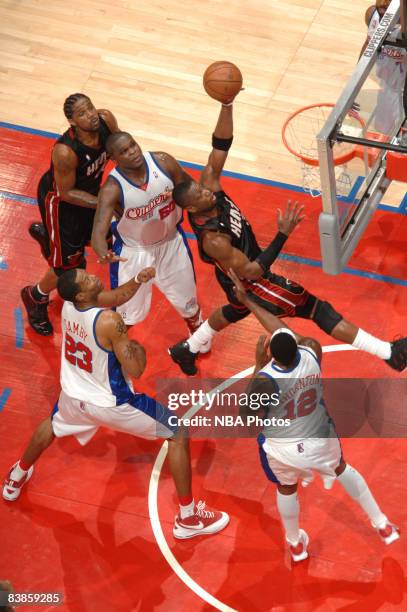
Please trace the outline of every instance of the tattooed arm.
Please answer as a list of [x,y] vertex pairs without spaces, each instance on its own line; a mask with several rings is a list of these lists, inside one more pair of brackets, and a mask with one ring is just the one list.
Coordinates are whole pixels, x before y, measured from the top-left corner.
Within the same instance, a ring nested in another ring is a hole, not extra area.
[[132,377],[139,378],[142,374],[146,366],[146,356],[144,348],[136,341],[129,338],[127,332],[127,328],[120,315],[114,311],[107,310],[98,318],[96,326],[96,334],[98,342],[105,349],[114,352],[122,367]]
[[155,268],[149,267],[140,271],[137,276],[138,281],[132,279],[110,291],[102,291],[97,298],[97,305],[100,307],[113,308],[121,305],[128,301],[139,289],[142,283],[145,283],[155,277]]

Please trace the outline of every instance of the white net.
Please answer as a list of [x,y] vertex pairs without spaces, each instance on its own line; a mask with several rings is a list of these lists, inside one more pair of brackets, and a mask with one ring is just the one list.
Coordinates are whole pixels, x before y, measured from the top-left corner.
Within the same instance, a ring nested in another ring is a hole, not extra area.
[[[302,184],[304,191],[313,197],[319,197],[321,194],[321,186],[319,166],[312,166],[304,162],[301,158],[297,158],[301,170]],[[336,192],[338,197],[347,197],[352,188],[353,184],[353,176],[347,164],[337,165],[335,169],[336,183]]]
[[[319,197],[321,193],[321,186],[316,137],[325,124],[328,117],[334,105],[324,104],[305,108],[288,121],[283,132],[283,140],[287,147],[296,157],[300,165],[303,189],[313,197]],[[355,145],[348,143],[333,143],[333,154],[336,167],[335,171],[337,190],[337,196],[347,196],[352,186],[352,177],[348,169],[347,163],[340,164],[340,160],[352,154]],[[360,118],[355,112],[351,111],[347,116],[341,131],[357,135],[361,135],[363,123]]]

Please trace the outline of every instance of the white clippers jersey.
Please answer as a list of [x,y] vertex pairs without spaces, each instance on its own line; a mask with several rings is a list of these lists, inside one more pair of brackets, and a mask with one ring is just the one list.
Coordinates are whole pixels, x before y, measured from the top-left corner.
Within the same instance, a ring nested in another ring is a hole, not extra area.
[[120,364],[114,353],[103,348],[99,345],[95,334],[96,322],[103,309],[96,307],[89,308],[82,311],[77,309],[73,303],[65,301],[62,310],[61,318],[63,338],[61,356],[61,386],[64,392],[72,398],[91,403],[98,406],[107,407],[126,403],[132,394],[132,389],[124,378]]
[[174,185],[171,179],[160,167],[151,153],[145,153],[144,158],[147,169],[147,176],[145,185],[141,187],[133,183],[122,174],[120,169],[116,168],[110,172],[109,176],[113,178],[119,185],[121,189],[121,202],[123,209],[123,215],[117,225],[117,231],[126,246],[139,247],[152,245],[166,241],[174,236],[177,224],[182,220],[182,209],[176,205],[172,198],[172,190]]
[[[384,79],[386,86],[396,90],[403,89],[406,72],[405,62],[407,53],[407,50],[399,47],[387,46],[383,46],[378,56],[376,70],[376,76],[380,79]],[[368,36],[369,40],[372,38],[373,34],[380,22],[380,16],[376,9],[373,13],[368,26]],[[386,38],[391,41],[395,40],[400,32],[400,25],[396,25]]]
[[331,420],[324,405],[320,366],[315,354],[310,348],[299,345],[296,360],[293,368],[289,370],[284,370],[277,366],[273,360],[266,365],[260,372],[273,379],[275,391],[279,390],[279,405],[269,407],[267,418],[290,419],[290,427],[274,425],[267,426],[262,432],[266,438],[271,438],[278,443],[296,442],[308,438],[328,437],[331,430]]

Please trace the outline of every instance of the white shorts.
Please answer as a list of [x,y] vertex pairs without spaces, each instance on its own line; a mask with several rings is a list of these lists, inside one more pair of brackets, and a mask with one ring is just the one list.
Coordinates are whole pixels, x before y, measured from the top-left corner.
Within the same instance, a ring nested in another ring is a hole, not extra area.
[[263,439],[259,437],[260,457],[262,464],[268,478],[273,481],[282,485],[296,485],[299,479],[308,483],[313,480],[313,471],[318,472],[323,480],[325,489],[331,488],[336,477],[335,470],[340,463],[342,454],[340,443],[338,437],[324,438],[313,438],[305,439],[300,442],[280,443],[273,443],[272,439]]
[[161,405],[145,394],[134,394],[130,403],[109,407],[100,407],[68,396],[65,392],[61,392],[52,414],[52,425],[55,436],[60,437],[71,435],[75,436],[81,445],[87,444],[97,431],[100,426],[104,426],[114,430],[131,434],[146,439],[171,438],[176,430],[168,425],[168,417],[174,414],[169,409]]
[[198,307],[195,278],[191,254],[184,233],[180,227],[175,233],[174,237],[158,245],[137,248],[126,246],[117,236],[114,243],[114,252],[128,261],[111,264],[110,271],[111,287],[115,288],[136,276],[143,268],[151,266],[156,269],[156,275],[153,281],[142,285],[134,297],[121,306],[116,308],[127,325],[132,325],[145,319],[150,309],[152,293],[152,282],[157,286],[183,318],[193,317],[198,312]]

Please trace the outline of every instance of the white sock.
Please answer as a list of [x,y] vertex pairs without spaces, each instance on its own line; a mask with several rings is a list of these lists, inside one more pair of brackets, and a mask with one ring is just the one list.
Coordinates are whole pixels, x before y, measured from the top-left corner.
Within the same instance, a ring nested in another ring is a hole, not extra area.
[[195,511],[195,503],[193,499],[192,502],[186,506],[179,505],[180,509],[180,514],[181,518],[186,518],[193,515]]
[[200,348],[209,341],[211,341],[213,337],[217,332],[211,328],[207,319],[190,337],[187,341],[191,351],[195,353],[199,352]]
[[356,470],[348,464],[347,465],[344,471],[337,479],[344,488],[347,493],[358,503],[368,516],[375,527],[381,527],[385,525],[387,521],[387,517],[382,513],[367,484],[362,475]]
[[390,343],[381,340],[375,337],[361,329],[359,329],[355,339],[352,344],[354,347],[369,353],[380,358],[384,360],[390,359],[391,355],[391,347]]
[[277,489],[277,506],[285,531],[287,540],[291,545],[295,546],[298,542],[300,538],[299,525],[299,514],[300,508],[297,493],[289,495],[283,495]]
[[12,471],[10,475],[10,478],[15,481],[20,481],[27,473],[27,471],[21,469],[19,462],[17,464]]

